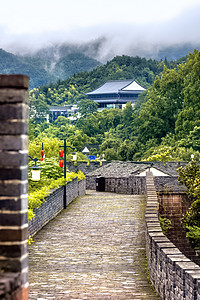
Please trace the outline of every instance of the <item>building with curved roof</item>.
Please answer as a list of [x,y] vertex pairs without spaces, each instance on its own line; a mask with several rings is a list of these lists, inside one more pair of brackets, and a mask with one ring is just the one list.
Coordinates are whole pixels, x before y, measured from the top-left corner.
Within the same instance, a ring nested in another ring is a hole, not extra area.
[[127,102],[131,102],[133,106],[134,105],[138,98],[139,94],[140,94],[146,90],[135,81],[131,79],[129,80],[120,80],[108,81],[96,89],[86,94],[88,98],[98,103],[100,111],[101,109],[118,108],[123,108],[123,107]]

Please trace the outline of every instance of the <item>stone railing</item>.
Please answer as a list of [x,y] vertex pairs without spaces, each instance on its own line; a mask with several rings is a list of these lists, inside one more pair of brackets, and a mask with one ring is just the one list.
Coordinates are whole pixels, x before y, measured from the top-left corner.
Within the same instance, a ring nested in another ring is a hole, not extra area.
[[[28,227],[29,235],[32,237],[57,215],[63,210],[63,199],[64,187],[60,187],[60,188],[53,190],[50,195],[49,195],[38,209],[34,210],[34,212],[35,216],[33,220],[29,221]],[[77,177],[70,182],[67,183],[66,188],[66,195],[67,205],[68,205],[76,198],[84,195],[85,193],[86,181],[85,179],[80,181],[79,182]]]
[[194,299],[200,299],[200,266],[196,264],[189,259],[163,234],[158,217],[159,204],[152,174],[148,173],[146,178],[147,200],[147,205],[145,218],[146,220],[146,252],[150,279],[156,291],[161,299],[179,300],[185,299],[189,300]]

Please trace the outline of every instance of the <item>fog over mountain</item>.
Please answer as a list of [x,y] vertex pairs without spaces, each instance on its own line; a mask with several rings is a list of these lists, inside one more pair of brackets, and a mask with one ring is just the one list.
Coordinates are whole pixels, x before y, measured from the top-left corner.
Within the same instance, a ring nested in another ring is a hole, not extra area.
[[[36,0],[28,2],[24,0],[13,1],[9,0],[2,2],[0,13],[0,73],[22,73],[30,76],[30,88],[71,77],[75,73],[91,70],[99,65],[111,60],[116,56],[127,55],[134,57],[136,56],[161,60],[175,60],[187,55],[196,48],[200,51],[200,0],[139,0],[123,0],[123,3],[115,0],[101,0],[96,1],[88,0],[56,0]],[[12,11],[10,7],[9,1],[12,1]]]
[[[0,32],[1,36],[0,47],[10,52],[20,54],[34,54],[38,55],[38,51],[42,56],[42,52],[46,55],[51,52],[55,59],[61,57],[64,50],[68,55],[74,47],[75,52],[78,51],[103,63],[117,55],[126,55],[160,59],[166,56],[169,59],[175,59],[183,55],[186,55],[188,51],[192,51],[195,48],[199,48],[200,44],[200,3],[185,9],[180,10],[180,12],[170,19],[164,19],[158,22],[157,20],[149,22],[134,22],[135,18],[134,9],[132,15],[133,20],[130,24],[129,20],[126,22],[119,17],[117,22],[105,22],[101,24],[95,24],[92,26],[80,26],[77,22],[77,26],[70,27],[70,30],[65,30],[65,28],[58,30],[41,31],[41,33],[17,33],[10,33],[0,24]],[[39,51],[45,48],[46,50]]]

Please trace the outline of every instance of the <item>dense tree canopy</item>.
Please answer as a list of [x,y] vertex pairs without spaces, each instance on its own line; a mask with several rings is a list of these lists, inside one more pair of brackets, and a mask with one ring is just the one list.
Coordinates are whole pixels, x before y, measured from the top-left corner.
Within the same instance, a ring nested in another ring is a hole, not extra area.
[[182,64],[180,67],[180,73],[182,77],[183,83],[183,109],[180,113],[177,119],[176,124],[176,133],[179,138],[184,138],[185,134],[187,135],[193,130],[195,126],[200,126],[200,68],[200,53],[198,50],[194,50],[194,52],[189,54],[189,57],[186,64]]
[[144,58],[136,57],[124,56],[119,56],[108,62],[104,65],[99,66],[91,71],[89,72],[81,72],[72,76],[69,79],[62,81],[59,80],[57,83],[46,86],[42,86],[31,91],[30,94],[30,99],[34,98],[39,99],[44,99],[48,105],[64,105],[69,104],[76,103],[86,98],[84,93],[88,92],[96,88],[100,85],[109,80],[130,79],[130,78],[135,80],[145,88],[149,87],[153,84],[155,77],[163,71],[164,63],[161,61],[152,60],[152,59],[147,60]]
[[[199,136],[200,120],[200,80],[199,76],[200,60],[200,52],[195,49],[183,63],[165,61],[166,65],[162,62],[135,57],[123,56],[114,58],[112,61],[89,72],[83,72],[73,76],[67,80],[32,90],[30,98],[31,110],[31,138],[37,137],[41,138],[45,136],[54,137],[61,139],[66,138],[78,151],[85,143],[100,144],[100,151],[105,153],[107,159],[133,160],[150,159],[168,160],[190,159],[192,152],[198,159],[200,140]],[[136,79],[148,89],[141,95],[134,108],[129,102],[123,110],[116,109],[104,110],[100,112],[96,110],[96,103],[87,99],[84,93],[97,87],[101,83],[109,79],[122,79],[131,77]],[[78,102],[82,117],[72,124],[62,116],[52,124],[43,123],[44,113],[49,105],[62,105]]]

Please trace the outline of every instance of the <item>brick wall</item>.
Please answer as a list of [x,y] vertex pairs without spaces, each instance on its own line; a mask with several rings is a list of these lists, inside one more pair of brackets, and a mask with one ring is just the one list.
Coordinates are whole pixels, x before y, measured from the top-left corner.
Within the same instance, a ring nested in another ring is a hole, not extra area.
[[[109,178],[105,178],[105,191],[109,192],[113,192],[121,194],[145,194],[146,192],[146,179],[147,178],[143,177],[131,176],[133,177]],[[86,176],[86,188],[88,189],[95,190],[96,188],[96,176]]]
[[27,121],[28,111],[28,87],[29,81],[28,77],[21,75],[0,75],[0,299],[18,299],[23,300],[28,299],[28,264],[27,241],[27,231],[28,227],[27,216],[27,173],[28,151]]
[[147,205],[145,218],[146,220],[146,250],[149,273],[150,279],[154,287],[161,299],[184,300],[200,299],[200,266],[194,263],[181,252],[163,233],[160,226],[158,215],[159,204],[152,174],[148,173],[146,178],[147,190]]
[[189,201],[186,194],[178,194],[170,193],[166,194],[160,193],[158,196],[159,206],[159,210],[160,214],[168,218],[171,222],[172,228],[168,230],[166,234],[169,239],[173,242],[180,251],[190,259],[195,262],[195,263],[200,264],[200,258],[196,255],[196,251],[190,246],[189,241],[186,237],[186,233],[185,229],[182,224],[182,217],[186,212],[189,208]]
[[[41,206],[38,209],[34,210],[35,217],[33,220],[29,221],[28,231],[30,236],[33,236],[58,214],[63,210],[63,197],[64,189],[65,188],[61,187],[60,188],[53,190],[49,196],[45,198],[45,202],[43,202]],[[85,180],[78,181],[77,177],[70,182],[67,183],[66,188],[66,195],[67,205],[68,205],[76,198],[85,194],[86,182]]]

